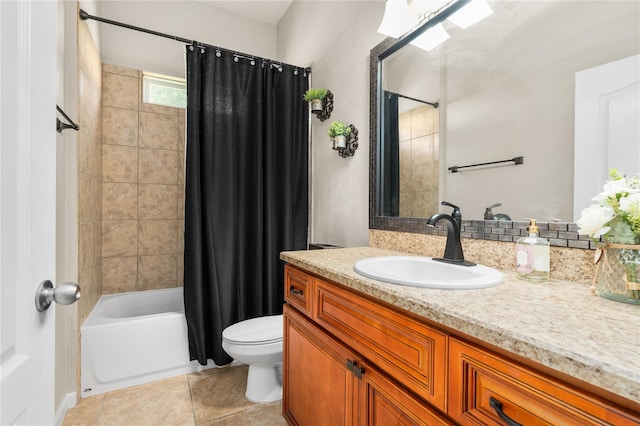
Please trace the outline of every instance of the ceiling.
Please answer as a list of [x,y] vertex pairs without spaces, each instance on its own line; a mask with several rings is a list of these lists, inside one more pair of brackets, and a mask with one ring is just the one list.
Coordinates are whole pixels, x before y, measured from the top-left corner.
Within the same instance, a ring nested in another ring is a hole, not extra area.
[[204,3],[234,13],[271,24],[276,25],[292,2],[293,0],[206,0],[198,0]]

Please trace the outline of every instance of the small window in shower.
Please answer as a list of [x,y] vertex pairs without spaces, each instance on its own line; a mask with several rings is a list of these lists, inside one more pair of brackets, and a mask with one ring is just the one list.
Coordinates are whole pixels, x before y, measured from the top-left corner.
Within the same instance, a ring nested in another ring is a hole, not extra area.
[[187,101],[186,88],[186,80],[181,78],[174,77],[144,72],[143,75],[143,102],[147,103],[179,108],[186,108]]

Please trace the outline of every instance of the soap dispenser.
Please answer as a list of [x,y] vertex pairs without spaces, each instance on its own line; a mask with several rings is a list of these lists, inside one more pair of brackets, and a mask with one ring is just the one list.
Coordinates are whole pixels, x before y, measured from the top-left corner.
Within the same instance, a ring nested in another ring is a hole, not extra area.
[[541,282],[549,280],[550,266],[550,246],[547,240],[538,236],[539,228],[536,224],[536,220],[531,220],[527,228],[528,236],[520,238],[516,243],[517,259],[516,270],[519,278],[524,280]]

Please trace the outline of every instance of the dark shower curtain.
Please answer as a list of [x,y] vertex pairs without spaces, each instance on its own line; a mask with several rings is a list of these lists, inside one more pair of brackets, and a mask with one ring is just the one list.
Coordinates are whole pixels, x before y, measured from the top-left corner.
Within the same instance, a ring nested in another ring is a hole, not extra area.
[[218,365],[228,364],[232,359],[222,350],[222,330],[229,325],[248,318],[282,313],[283,297],[283,265],[279,258],[279,251],[305,249],[307,244],[308,201],[308,110],[302,94],[309,88],[305,70],[256,59],[252,61],[223,50],[218,58],[215,47],[203,49],[187,46],[187,136],[186,159],[184,279],[185,312],[188,326],[190,357],[204,365],[210,358]]
[[399,152],[399,118],[398,95],[384,90],[383,95],[383,124],[381,144],[382,186],[381,184],[382,194],[382,216],[399,216],[400,193]]

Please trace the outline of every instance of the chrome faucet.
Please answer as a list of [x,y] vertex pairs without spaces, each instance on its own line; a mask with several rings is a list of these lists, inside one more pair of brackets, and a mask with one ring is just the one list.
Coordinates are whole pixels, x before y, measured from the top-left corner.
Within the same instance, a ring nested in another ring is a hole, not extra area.
[[431,216],[427,222],[428,226],[434,227],[439,221],[443,219],[447,221],[447,237],[445,251],[443,258],[434,258],[434,260],[465,266],[474,266],[475,263],[464,260],[463,249],[462,249],[460,233],[462,217],[459,207],[445,201],[442,201],[442,205],[448,206],[454,209],[451,215],[448,215],[444,213],[438,213]]

